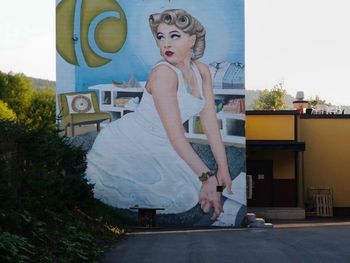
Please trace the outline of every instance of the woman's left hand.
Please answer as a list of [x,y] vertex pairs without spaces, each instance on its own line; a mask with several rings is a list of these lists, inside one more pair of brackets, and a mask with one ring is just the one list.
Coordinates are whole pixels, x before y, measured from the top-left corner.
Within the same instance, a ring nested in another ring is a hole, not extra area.
[[232,181],[228,168],[219,168],[217,172],[217,176],[219,184],[219,185],[224,186],[225,186],[227,191],[229,194],[233,194],[232,187]]
[[214,211],[212,216],[211,219],[213,221],[217,220],[223,210],[221,202],[221,193],[216,191],[218,184],[217,180],[216,180],[215,176],[210,176],[207,181],[203,182],[200,190],[199,197],[199,202],[204,213],[207,213],[213,208]]

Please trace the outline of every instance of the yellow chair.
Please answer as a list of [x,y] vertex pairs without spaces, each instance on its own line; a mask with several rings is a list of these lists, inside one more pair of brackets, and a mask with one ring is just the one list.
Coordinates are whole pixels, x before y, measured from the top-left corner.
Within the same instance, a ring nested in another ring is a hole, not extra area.
[[80,92],[62,93],[58,95],[58,102],[60,113],[61,121],[60,125],[65,131],[65,135],[67,135],[67,129],[69,125],[71,128],[71,133],[74,137],[74,126],[78,125],[97,124],[97,132],[101,131],[100,130],[100,123],[106,120],[111,121],[112,117],[109,113],[100,112],[96,93],[93,91],[89,91],[85,92]]

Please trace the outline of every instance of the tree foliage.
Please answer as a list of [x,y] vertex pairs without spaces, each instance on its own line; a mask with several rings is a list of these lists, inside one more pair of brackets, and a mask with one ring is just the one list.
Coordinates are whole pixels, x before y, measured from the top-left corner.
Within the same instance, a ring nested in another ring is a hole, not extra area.
[[8,107],[7,103],[6,103],[0,99],[0,119],[5,120],[13,120],[13,122],[16,118],[16,115],[13,110]]
[[47,88],[43,88],[35,89],[30,79],[22,74],[8,74],[0,72],[0,118],[14,120],[20,123],[28,124],[34,128],[46,125],[53,127],[55,126],[55,109],[56,105],[55,100],[55,87]]
[[318,105],[325,105],[327,104],[326,100],[322,100],[317,94],[315,97],[316,98],[310,97],[308,100],[310,108],[311,107],[316,107]]
[[262,90],[258,99],[254,101],[254,109],[257,110],[283,110],[287,109],[287,107],[285,103],[285,97],[287,93],[285,89],[284,88],[283,83],[278,83],[280,84],[275,85],[273,89],[270,90],[266,89]]
[[35,90],[32,98],[31,104],[27,110],[27,123],[34,127],[46,126],[48,125],[52,127],[56,126],[55,125],[56,117],[55,104],[56,106],[55,97],[55,88],[40,88]]
[[[125,224],[112,208],[93,198],[92,187],[85,178],[86,160],[86,153],[80,148],[75,147],[64,137],[59,137],[55,124],[55,88],[43,88],[35,89],[29,79],[22,74],[7,74],[0,72],[0,247],[0,262],[73,262],[94,262],[100,254],[102,247],[123,233],[118,227],[110,227],[110,224],[119,225]],[[81,212],[77,213],[78,209],[91,215],[87,217],[81,217]],[[110,220],[102,221],[102,217]]]
[[[79,216],[76,211],[77,208],[86,211],[96,211],[102,204],[93,198],[92,185],[88,183],[84,176],[86,166],[85,151],[72,145],[67,139],[58,135],[55,129],[48,127],[34,128],[24,124],[0,120],[0,258],[0,262],[93,262],[101,253],[101,245],[114,239],[123,232],[112,231],[96,221],[87,221]],[[114,225],[120,217],[113,212],[109,214],[96,212],[92,214],[93,218],[104,217],[114,218]]]
[[9,108],[11,108],[15,113],[17,117],[17,120],[22,121],[28,119],[27,110],[31,103],[33,96],[34,92],[34,88],[30,80],[22,74],[17,74],[13,75],[0,72],[0,99],[7,103]]

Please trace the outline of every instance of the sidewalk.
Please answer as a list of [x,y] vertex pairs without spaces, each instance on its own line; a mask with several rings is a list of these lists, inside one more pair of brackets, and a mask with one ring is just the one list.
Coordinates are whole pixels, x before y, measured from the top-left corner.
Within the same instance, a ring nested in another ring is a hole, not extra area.
[[274,220],[270,222],[273,223],[275,228],[294,228],[301,227],[299,228],[312,227],[317,227],[338,226],[350,226],[350,218],[348,217],[343,217],[323,218],[319,218],[316,217],[312,218],[308,218],[304,220]]
[[212,228],[200,229],[196,228],[188,229],[142,229],[128,234],[126,239],[116,244],[116,246],[106,253],[100,263],[127,262],[167,262],[221,262],[294,262],[350,262],[350,251],[348,247],[350,240],[350,219],[335,218],[337,219],[309,219],[297,222],[287,221],[273,222],[276,227],[271,229],[251,228]]

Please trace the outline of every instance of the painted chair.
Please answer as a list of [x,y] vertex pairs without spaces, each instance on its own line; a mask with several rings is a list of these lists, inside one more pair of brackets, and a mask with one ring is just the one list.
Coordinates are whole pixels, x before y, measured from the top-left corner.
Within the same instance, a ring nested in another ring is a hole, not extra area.
[[60,127],[65,130],[65,135],[67,135],[67,129],[70,125],[71,131],[71,136],[74,136],[74,126],[77,125],[97,124],[97,132],[101,131],[100,130],[100,123],[107,120],[111,121],[112,119],[111,114],[104,112],[100,112],[97,96],[94,91],[88,91],[86,92],[80,92],[62,93],[58,95],[58,102],[60,113],[61,120]]

